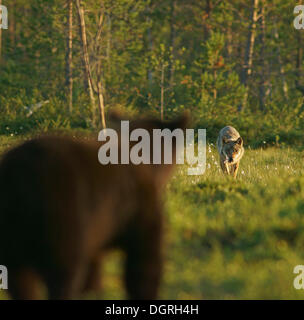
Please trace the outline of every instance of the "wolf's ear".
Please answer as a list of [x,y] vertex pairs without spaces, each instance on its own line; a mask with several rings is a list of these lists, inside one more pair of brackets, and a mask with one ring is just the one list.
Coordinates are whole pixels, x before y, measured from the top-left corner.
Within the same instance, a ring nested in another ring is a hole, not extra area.
[[243,140],[240,136],[236,141],[236,143],[242,146],[243,144]]

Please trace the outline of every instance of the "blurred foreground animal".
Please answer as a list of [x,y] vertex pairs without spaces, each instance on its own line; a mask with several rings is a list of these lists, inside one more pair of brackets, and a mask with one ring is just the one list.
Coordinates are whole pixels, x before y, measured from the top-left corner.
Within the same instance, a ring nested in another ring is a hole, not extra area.
[[[9,279],[8,288],[13,299],[41,299],[39,282],[45,284],[50,299],[68,299],[79,298],[80,294],[86,290],[98,290],[101,279],[101,259],[108,249],[116,247],[125,251],[125,284],[128,297],[132,299],[156,299],[161,276],[162,264],[162,205],[161,201],[162,189],[170,174],[173,165],[101,165],[98,161],[98,153],[101,143],[84,141],[55,135],[33,139],[7,152],[3,157],[0,163],[0,264],[7,266]],[[169,123],[164,123],[154,120],[141,120],[130,122],[130,129],[143,128],[151,132],[153,128],[164,129],[185,128],[185,117]]]
[[236,129],[230,126],[227,126],[221,129],[217,141],[217,146],[220,158],[220,163],[222,170],[225,174],[232,175],[236,178],[239,166],[240,161],[244,153],[243,140],[240,135]]

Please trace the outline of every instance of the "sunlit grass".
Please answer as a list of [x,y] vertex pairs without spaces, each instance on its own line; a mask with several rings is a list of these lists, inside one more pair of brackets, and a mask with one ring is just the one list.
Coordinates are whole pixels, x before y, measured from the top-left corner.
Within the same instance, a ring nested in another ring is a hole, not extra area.
[[[160,297],[166,299],[304,299],[304,290],[296,290],[293,286],[294,275],[293,270],[296,265],[304,264],[304,203],[303,152],[290,148],[247,149],[241,162],[237,181],[226,177],[221,172],[217,153],[213,145],[207,145],[207,155],[206,170],[203,176],[187,176],[187,166],[178,167],[166,189],[165,204],[166,235],[165,240],[166,261]],[[116,252],[105,259],[104,290],[103,294],[97,297],[108,299],[125,298],[122,279],[123,256]],[[17,141],[8,137],[0,137],[0,151]]]
[[[244,157],[241,162],[238,179],[234,180],[223,175],[220,169],[218,155],[213,145],[207,147],[206,172],[201,176],[187,176],[187,166],[178,167],[167,188],[166,202],[166,261],[161,294],[162,299],[304,299],[304,291],[294,289],[293,282],[295,276],[293,272],[294,266],[304,263],[304,184],[302,160],[304,153],[293,149],[286,148],[282,149],[274,148],[251,150],[247,148]],[[121,289],[115,291],[113,283],[107,282],[104,298],[116,298]],[[112,277],[114,268],[110,259],[108,272]]]
[[186,176],[184,168],[171,181],[168,187],[167,207],[168,211],[167,264],[162,291],[162,298],[223,299],[277,299],[304,298],[304,292],[293,289],[294,276],[293,271],[295,265],[304,264],[304,185],[302,160],[303,152],[287,149],[273,148],[269,149],[247,150],[241,162],[238,179],[234,180],[224,176],[220,170],[216,151],[211,145],[207,151],[207,163],[205,175],[197,177]]

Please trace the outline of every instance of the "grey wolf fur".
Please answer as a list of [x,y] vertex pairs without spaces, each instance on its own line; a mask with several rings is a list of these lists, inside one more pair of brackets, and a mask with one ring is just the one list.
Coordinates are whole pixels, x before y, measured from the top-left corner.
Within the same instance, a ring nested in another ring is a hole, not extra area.
[[219,153],[220,159],[220,163],[222,170],[225,174],[231,175],[236,178],[239,166],[240,161],[244,153],[243,140],[239,133],[236,129],[231,126],[226,126],[220,130],[219,135],[217,141],[217,148]]

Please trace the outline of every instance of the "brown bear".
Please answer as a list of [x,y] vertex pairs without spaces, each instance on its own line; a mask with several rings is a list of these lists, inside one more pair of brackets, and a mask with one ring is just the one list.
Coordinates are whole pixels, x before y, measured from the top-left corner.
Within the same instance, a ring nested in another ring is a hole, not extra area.
[[[126,254],[125,271],[125,285],[129,299],[156,299],[161,276],[162,264],[162,189],[171,171],[172,165],[135,164],[115,164],[101,165],[97,156],[101,143],[93,140],[84,140],[56,134],[34,138],[8,151],[2,158],[0,165],[0,263],[8,268],[8,288],[12,299],[40,299],[41,295],[38,284],[42,281],[47,288],[49,299],[69,299],[78,298],[83,291],[99,287],[102,258],[108,249],[115,247],[122,249]],[[166,124],[156,120],[139,120],[130,122],[130,131],[135,128],[144,128],[151,133],[153,129],[174,128],[185,128],[186,116]]]

